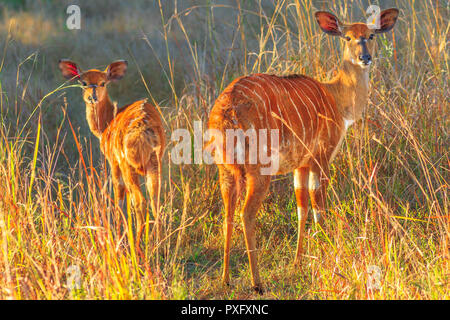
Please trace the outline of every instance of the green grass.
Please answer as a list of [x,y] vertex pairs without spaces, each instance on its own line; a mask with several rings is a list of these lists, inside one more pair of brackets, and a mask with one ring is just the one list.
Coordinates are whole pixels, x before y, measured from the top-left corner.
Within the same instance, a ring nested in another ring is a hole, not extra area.
[[[445,1],[377,1],[381,8],[398,7],[402,12],[394,31],[377,38],[378,50],[372,71],[369,104],[363,120],[350,129],[341,150],[331,167],[331,183],[328,189],[326,222],[322,230],[307,220],[304,262],[301,269],[293,267],[297,230],[292,175],[275,177],[257,219],[257,237],[260,273],[267,290],[261,298],[250,290],[250,275],[239,217],[236,213],[231,256],[231,287],[221,286],[223,210],[216,167],[205,165],[173,165],[169,158],[173,143],[169,144],[164,160],[162,201],[164,240],[158,244],[146,239],[136,245],[129,211],[121,212],[113,205],[111,180],[97,140],[88,130],[80,89],[66,85],[56,65],[59,58],[71,58],[83,68],[104,67],[116,58],[129,60],[129,73],[119,82],[109,86],[110,96],[121,105],[146,97],[161,107],[168,137],[177,127],[192,130],[193,120],[202,120],[204,125],[215,99],[228,83],[238,76],[255,72],[283,74],[304,73],[321,80],[330,78],[336,71],[341,55],[341,41],[322,34],[313,19],[314,10],[331,10],[347,21],[365,21],[366,1],[249,1],[179,1],[177,9],[171,1],[140,1],[111,3],[106,1],[79,1],[83,15],[82,30],[72,31],[65,29],[65,8],[74,1],[9,1],[1,3],[0,44],[0,299],[369,299],[449,299],[449,133],[449,56],[448,52],[449,8]],[[75,265],[81,270],[81,289],[71,292],[67,287],[68,269]],[[371,266],[380,269],[379,290],[368,290]]]

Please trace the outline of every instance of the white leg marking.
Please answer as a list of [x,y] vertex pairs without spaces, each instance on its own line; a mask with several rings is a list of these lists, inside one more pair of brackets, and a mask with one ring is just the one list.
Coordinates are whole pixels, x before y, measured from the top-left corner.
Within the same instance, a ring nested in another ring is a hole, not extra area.
[[316,172],[312,172],[312,170],[309,174],[309,190],[316,190],[320,187],[320,183],[318,175]]
[[319,223],[321,219],[321,215],[317,210],[313,208],[313,213],[314,221],[315,223]]
[[[318,189],[319,189],[320,185],[319,177],[317,173],[312,171],[310,171],[309,176],[309,190],[314,191]],[[316,208],[312,208],[314,220],[316,224],[317,223],[321,220],[321,216],[319,212]]]
[[354,120],[352,119],[348,119],[344,118],[345,131],[346,130],[354,123]]
[[300,178],[298,174],[294,174],[294,189],[297,190],[301,188]]

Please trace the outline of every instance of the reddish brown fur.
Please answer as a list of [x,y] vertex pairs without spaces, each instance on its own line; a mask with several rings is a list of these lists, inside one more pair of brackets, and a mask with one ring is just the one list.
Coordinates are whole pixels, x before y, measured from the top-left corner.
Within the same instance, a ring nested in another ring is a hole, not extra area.
[[[111,167],[115,198],[115,202],[121,206],[125,195],[125,187],[131,194],[133,203],[136,208],[138,230],[140,230],[144,222],[144,214],[146,210],[145,199],[141,191],[139,183],[139,175],[145,176],[147,186],[151,199],[151,206],[157,223],[158,221],[159,203],[161,179],[162,159],[165,147],[165,134],[161,119],[155,107],[143,100],[132,103],[119,110],[116,110],[108,95],[106,85],[109,81],[121,79],[126,70],[126,63],[121,61],[112,63],[104,72],[94,69],[81,73],[73,62],[62,60],[60,66],[64,76],[68,78],[77,78],[84,84],[83,97],[86,104],[86,116],[90,129],[100,140],[100,147]],[[94,89],[98,101],[93,103]],[[98,86],[92,89],[92,85]]]
[[[256,74],[242,77],[233,81],[217,99],[210,113],[208,124],[208,128],[218,130],[225,136],[227,129],[278,129],[280,140],[280,165],[276,175],[294,171],[294,183],[299,217],[297,249],[295,259],[295,264],[300,264],[304,227],[308,211],[307,202],[309,193],[316,221],[320,223],[325,209],[325,204],[329,165],[338,150],[349,123],[359,120],[367,103],[369,72],[367,66],[361,63],[362,47],[360,40],[362,36],[368,52],[373,53],[374,45],[368,40],[372,32],[384,32],[391,29],[398,14],[398,10],[390,9],[382,12],[382,29],[373,31],[361,23],[346,25],[340,23],[334,15],[322,12],[315,14],[320,26],[327,33],[344,37],[348,37],[344,51],[343,64],[337,76],[329,82],[321,83],[311,78],[304,76],[279,77],[274,75]],[[249,164],[247,153],[245,164],[234,164],[226,163],[226,143],[219,144],[217,140],[212,139],[210,143],[215,151],[215,159],[218,164],[221,190],[225,208],[224,235],[225,236],[223,282],[229,283],[229,253],[234,213],[242,182],[245,192],[244,204],[241,214],[253,285],[256,290],[261,291],[262,287],[258,272],[255,235],[255,217],[270,185],[270,176],[265,176],[260,173],[261,163]]]

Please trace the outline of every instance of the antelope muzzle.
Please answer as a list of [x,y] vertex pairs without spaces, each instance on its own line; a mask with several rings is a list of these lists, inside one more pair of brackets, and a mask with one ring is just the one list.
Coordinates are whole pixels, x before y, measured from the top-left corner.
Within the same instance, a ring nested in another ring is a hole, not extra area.
[[97,85],[90,85],[87,87],[92,89],[92,93],[88,98],[91,103],[96,103],[98,102],[97,91],[96,93],[97,87]]
[[372,58],[368,50],[367,45],[367,39],[361,37],[359,43],[361,46],[361,53],[358,57],[359,60],[366,66],[370,65],[372,61]]

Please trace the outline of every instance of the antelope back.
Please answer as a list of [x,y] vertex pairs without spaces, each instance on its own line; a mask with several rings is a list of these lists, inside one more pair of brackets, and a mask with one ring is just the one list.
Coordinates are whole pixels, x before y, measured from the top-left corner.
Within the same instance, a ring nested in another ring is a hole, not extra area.
[[[309,77],[297,75],[284,77],[264,74],[256,74],[239,78],[230,84],[217,100],[211,112],[208,127],[218,129],[226,136],[226,129],[241,129],[245,131],[249,129],[258,129],[279,130],[279,147],[280,161],[278,174],[289,172],[305,163],[318,153],[321,147],[327,148],[327,144],[336,144],[340,138],[343,125],[342,118],[338,113],[333,96],[327,92],[319,82]],[[222,152],[218,152],[222,157],[222,163],[226,163],[226,143],[222,143]]]
[[161,119],[155,107],[147,103],[145,99],[128,105],[120,109],[110,124],[102,134],[101,145],[102,151],[108,159],[116,161],[120,164],[125,162],[133,166],[139,174],[144,175],[147,170],[157,171],[158,156],[160,159],[165,148],[165,134]]

